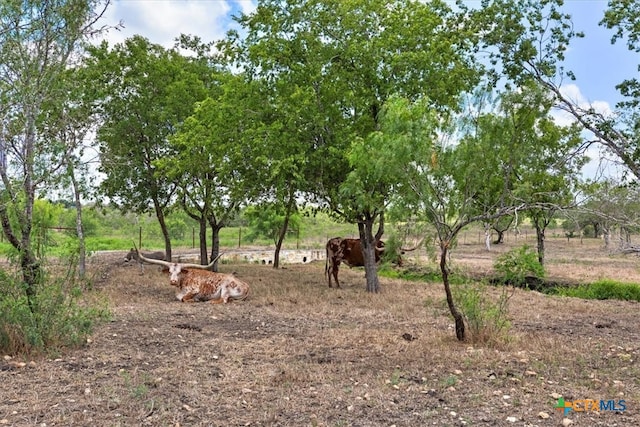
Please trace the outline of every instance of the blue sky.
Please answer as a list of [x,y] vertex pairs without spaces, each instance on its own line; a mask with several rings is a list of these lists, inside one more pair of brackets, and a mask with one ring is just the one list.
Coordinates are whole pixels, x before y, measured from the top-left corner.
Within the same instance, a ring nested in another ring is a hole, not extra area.
[[575,72],[577,79],[576,83],[585,97],[592,101],[607,101],[613,105],[622,98],[615,88],[616,84],[626,79],[638,76],[638,65],[640,61],[640,56],[628,50],[624,40],[618,40],[613,46],[610,41],[614,31],[598,25],[607,6],[607,1],[595,0],[570,0],[565,3],[565,10],[571,14],[574,22],[575,28],[585,33],[585,38],[574,40],[566,57],[566,62],[565,66]]

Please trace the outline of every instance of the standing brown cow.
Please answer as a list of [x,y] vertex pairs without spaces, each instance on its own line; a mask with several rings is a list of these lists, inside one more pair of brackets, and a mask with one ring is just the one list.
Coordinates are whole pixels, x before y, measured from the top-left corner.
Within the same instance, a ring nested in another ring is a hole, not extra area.
[[[364,266],[364,257],[361,245],[360,239],[344,238],[336,237],[329,240],[326,245],[326,255],[325,274],[328,278],[328,285],[332,288],[331,276],[333,275],[337,287],[340,288],[338,277],[340,263],[343,262],[350,267],[356,267]],[[380,240],[376,242],[375,255],[375,262],[379,262],[381,257],[384,252],[384,242]]]

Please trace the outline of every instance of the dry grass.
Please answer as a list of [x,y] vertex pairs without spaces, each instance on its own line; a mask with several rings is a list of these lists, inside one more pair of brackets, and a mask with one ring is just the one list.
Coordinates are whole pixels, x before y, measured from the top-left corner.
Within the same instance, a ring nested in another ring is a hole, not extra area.
[[[234,272],[253,286],[249,301],[229,305],[185,304],[174,301],[173,290],[153,267],[140,277],[137,267],[121,267],[115,257],[92,264],[97,290],[111,301],[113,321],[99,327],[87,346],[51,360],[36,360],[19,369],[6,362],[0,374],[0,425],[32,426],[230,426],[241,425],[276,426],[559,425],[562,415],[553,408],[555,392],[568,399],[626,399],[627,409],[623,414],[572,412],[569,416],[576,426],[639,425],[640,372],[637,362],[640,338],[637,303],[552,297],[517,289],[510,301],[511,341],[497,349],[456,342],[451,320],[444,305],[442,284],[382,279],[382,293],[375,295],[365,293],[362,269],[341,269],[342,290],[328,289],[323,276],[324,264],[292,265],[277,271],[262,265],[222,265],[223,271]],[[550,275],[582,282],[599,276],[640,282],[634,258],[610,256],[594,247],[578,247],[579,242],[549,241]],[[491,271],[492,260],[503,248],[487,253],[477,244],[460,244],[453,257],[457,268]],[[489,287],[490,296],[497,298],[501,290]]]

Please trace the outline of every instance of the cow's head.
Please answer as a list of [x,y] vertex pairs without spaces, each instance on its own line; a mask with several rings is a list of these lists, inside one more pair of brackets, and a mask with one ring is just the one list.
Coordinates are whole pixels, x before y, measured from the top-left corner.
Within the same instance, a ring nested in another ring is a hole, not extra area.
[[186,268],[182,265],[177,263],[167,263],[169,264],[162,269],[162,273],[168,274],[169,278],[170,285],[178,287],[180,286],[180,275],[188,272],[188,268]]
[[180,263],[175,263],[162,260],[147,258],[142,255],[138,250],[136,253],[141,260],[149,263],[163,266],[163,272],[169,275],[170,283],[173,286],[180,286],[180,277],[186,273],[192,268],[194,269],[207,270],[211,269],[223,253],[221,253],[208,265]]
[[134,248],[131,248],[129,252],[125,255],[125,261],[127,262],[132,260],[130,259],[134,259],[136,255],[136,250],[135,252]]

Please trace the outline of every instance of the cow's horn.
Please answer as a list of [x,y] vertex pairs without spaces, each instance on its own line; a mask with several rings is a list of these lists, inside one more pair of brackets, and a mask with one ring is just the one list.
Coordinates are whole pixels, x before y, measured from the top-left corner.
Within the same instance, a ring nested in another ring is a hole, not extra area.
[[162,265],[163,266],[168,267],[172,264],[171,263],[163,260],[153,259],[147,258],[142,255],[143,254],[139,252],[137,248],[135,248],[137,254],[140,259],[145,262],[152,264]]
[[218,254],[218,255],[212,262],[205,266],[206,265],[196,264],[180,264],[182,267],[199,269],[203,269],[208,270],[214,266],[214,265],[218,260],[224,253],[223,252]]

